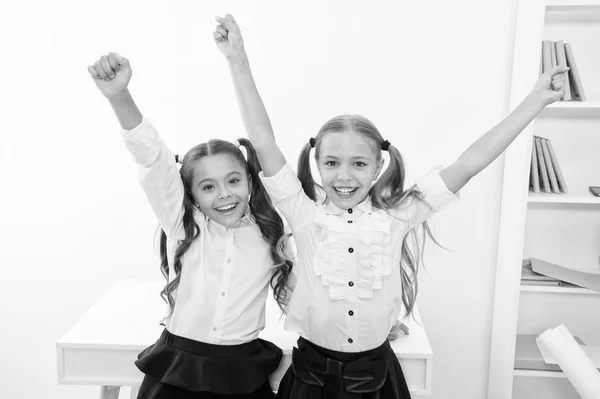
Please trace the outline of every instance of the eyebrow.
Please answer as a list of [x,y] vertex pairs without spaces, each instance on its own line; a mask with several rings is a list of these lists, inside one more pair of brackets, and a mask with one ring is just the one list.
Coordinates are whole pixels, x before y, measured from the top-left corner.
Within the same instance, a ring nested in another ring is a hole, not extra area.
[[[362,159],[366,160],[370,159],[366,156],[354,156],[349,158],[351,159],[349,160],[353,160]],[[337,160],[339,159],[338,157],[331,155],[324,155],[323,159],[324,158],[325,158]]]
[[[225,180],[226,179],[231,176],[236,174],[241,176],[241,173],[237,171],[233,171],[224,176]],[[203,179],[197,184],[199,185],[203,184],[205,182],[211,181],[215,181],[216,179],[210,177],[208,178]]]

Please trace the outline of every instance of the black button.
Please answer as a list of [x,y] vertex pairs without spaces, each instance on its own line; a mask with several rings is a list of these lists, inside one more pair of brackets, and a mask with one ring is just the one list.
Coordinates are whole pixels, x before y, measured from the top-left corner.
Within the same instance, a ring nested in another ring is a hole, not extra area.
[[353,314],[355,313],[351,310],[347,313],[351,316],[355,315]]
[[347,284],[351,287],[354,286],[354,282],[352,281],[351,281]]
[[351,207],[349,210],[348,208],[348,213],[351,214],[353,213],[353,209]]
[[348,341],[351,345],[353,343],[353,339],[352,338],[348,338]]
[[349,248],[348,251],[349,253],[353,253],[354,251],[354,249],[353,248]]
[[348,220],[348,223],[353,223],[353,221],[352,220]]

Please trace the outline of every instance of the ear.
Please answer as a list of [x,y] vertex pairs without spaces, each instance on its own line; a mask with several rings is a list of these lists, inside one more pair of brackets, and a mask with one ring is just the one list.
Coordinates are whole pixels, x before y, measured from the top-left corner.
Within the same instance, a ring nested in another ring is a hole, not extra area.
[[384,161],[383,156],[380,161],[377,164],[376,170],[375,170],[373,178],[373,181],[377,180],[378,177],[381,172],[384,165]]

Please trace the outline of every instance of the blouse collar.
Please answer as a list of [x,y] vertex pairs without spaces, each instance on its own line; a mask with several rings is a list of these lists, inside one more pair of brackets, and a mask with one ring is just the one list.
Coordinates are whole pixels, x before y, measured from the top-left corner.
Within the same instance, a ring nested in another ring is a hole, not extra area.
[[230,229],[235,229],[247,227],[256,224],[256,220],[250,212],[248,207],[245,214],[240,218],[236,224],[231,227],[226,227],[211,219],[204,215],[206,221],[209,225],[213,226],[219,230],[226,231]]
[[[343,214],[348,211],[348,209],[344,209],[337,207],[332,201],[328,200],[322,205],[323,210],[326,214],[330,214],[339,216]],[[367,196],[362,202],[358,204],[355,208],[359,209],[361,212],[371,214],[375,212],[372,205],[371,197]]]

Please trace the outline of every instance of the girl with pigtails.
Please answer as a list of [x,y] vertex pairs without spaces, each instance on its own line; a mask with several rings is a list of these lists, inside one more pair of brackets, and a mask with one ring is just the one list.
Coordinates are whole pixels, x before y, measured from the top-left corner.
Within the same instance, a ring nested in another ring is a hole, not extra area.
[[[212,399],[220,398],[263,399],[275,397],[270,385],[269,376],[279,366],[282,350],[272,343],[258,338],[258,334],[265,326],[265,303],[270,283],[275,298],[282,310],[290,297],[292,263],[283,257],[284,224],[271,202],[259,177],[261,168],[254,148],[247,139],[239,139],[237,145],[223,140],[212,140],[196,146],[186,153],[178,170],[175,156],[164,143],[153,126],[139,111],[128,89],[132,72],[128,60],[115,53],[109,53],[87,68],[101,93],[108,99],[122,127],[122,136],[138,167],[139,180],[162,229],[160,243],[161,267],[167,283],[161,294],[168,304],[168,313],[164,321],[165,328],[157,342],[139,354],[136,365],[145,375],[138,395],[138,399]],[[243,155],[240,146],[245,148],[247,159]]]
[[[499,156],[544,107],[562,97],[565,68],[557,67],[542,75],[530,93],[512,113],[473,144],[451,166],[434,168],[412,186],[404,188],[405,168],[399,150],[383,136],[369,120],[359,115],[345,115],[334,117],[325,123],[314,138],[308,139],[300,154],[296,176],[277,145],[269,118],[254,82],[239,27],[231,15],[219,19],[214,37],[228,62],[245,128],[256,149],[262,167],[261,180],[276,206],[286,218],[294,236],[298,252],[295,263],[298,279],[286,314],[285,329],[299,333],[298,345],[293,351],[292,364],[280,383],[277,397],[296,399],[411,398],[400,364],[389,345],[388,335],[401,315],[407,317],[412,314],[417,293],[417,275],[421,250],[415,232],[421,225],[427,233],[427,219],[457,200],[459,190],[473,177]],[[323,184],[319,186],[313,181],[309,161],[312,152]],[[390,163],[384,171],[382,150],[389,153]]]

